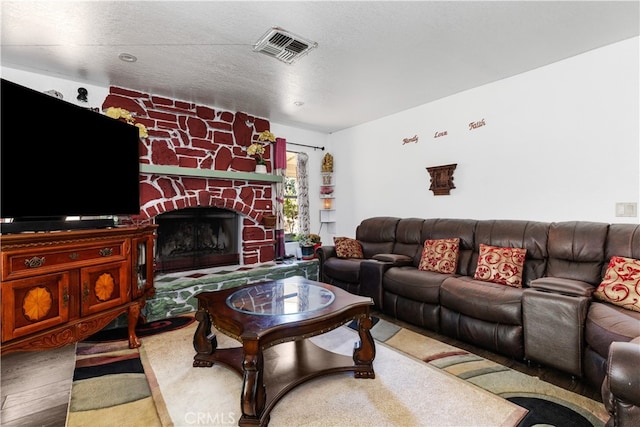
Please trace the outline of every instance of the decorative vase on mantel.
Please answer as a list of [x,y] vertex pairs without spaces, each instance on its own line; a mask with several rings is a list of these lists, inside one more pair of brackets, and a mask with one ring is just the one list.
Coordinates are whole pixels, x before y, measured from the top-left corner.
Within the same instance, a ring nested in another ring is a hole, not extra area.
[[258,164],[257,162],[255,169],[255,173],[266,174],[267,172],[267,168],[265,164]]

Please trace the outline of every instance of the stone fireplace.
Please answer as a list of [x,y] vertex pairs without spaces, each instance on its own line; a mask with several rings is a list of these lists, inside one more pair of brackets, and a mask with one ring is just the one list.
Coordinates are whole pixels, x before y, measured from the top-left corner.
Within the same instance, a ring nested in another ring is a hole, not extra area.
[[[160,230],[156,247],[156,264],[164,271],[179,269],[202,268],[198,261],[187,260],[196,244],[203,246],[202,251],[209,251],[204,263],[253,264],[275,260],[275,231],[264,226],[262,216],[273,212],[272,175],[254,174],[255,159],[247,155],[246,148],[258,138],[259,133],[270,128],[269,120],[238,112],[232,112],[112,86],[101,108],[116,107],[126,109],[134,115],[135,121],[146,125],[149,137],[140,140],[141,186],[141,214],[130,218],[133,223],[159,223],[159,229],[166,222],[172,238]],[[221,225],[206,215],[203,223],[180,226],[170,225],[179,221],[185,213],[192,213],[202,208],[215,208],[227,214],[233,214],[237,225]],[[180,244],[176,235],[189,228],[198,231]],[[272,171],[272,146],[267,144],[264,157],[267,162],[268,173]],[[230,236],[231,229],[236,232],[235,237]]]
[[240,239],[238,214],[232,211],[216,208],[201,207],[177,210],[164,213],[157,216],[155,221],[158,226],[156,250],[156,273],[162,273],[238,264],[239,258],[238,248]]

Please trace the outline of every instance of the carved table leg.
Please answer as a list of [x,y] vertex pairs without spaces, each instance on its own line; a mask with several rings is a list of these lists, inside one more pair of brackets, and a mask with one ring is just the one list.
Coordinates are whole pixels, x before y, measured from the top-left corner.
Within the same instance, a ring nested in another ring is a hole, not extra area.
[[240,426],[249,425],[259,425],[261,416],[265,406],[266,400],[266,391],[263,380],[264,366],[263,354],[257,341],[248,341],[243,344],[244,356],[243,365],[243,383],[241,399],[242,416],[239,423]]
[[356,366],[364,368],[354,372],[354,378],[375,378],[375,373],[372,364],[375,357],[375,344],[372,336],[370,332],[373,323],[371,317],[367,316],[358,320],[358,331],[360,339],[360,343],[356,343],[354,350],[353,357]]
[[127,319],[128,323],[128,332],[129,348],[137,348],[141,346],[141,344],[136,334],[135,330],[140,314],[140,304],[133,304],[129,306]]
[[207,311],[201,309],[196,312],[195,317],[199,323],[193,337],[193,346],[197,353],[194,358],[193,367],[210,367],[213,365],[213,361],[200,359],[199,356],[209,356],[214,353],[217,347],[217,336],[211,332],[211,320]]

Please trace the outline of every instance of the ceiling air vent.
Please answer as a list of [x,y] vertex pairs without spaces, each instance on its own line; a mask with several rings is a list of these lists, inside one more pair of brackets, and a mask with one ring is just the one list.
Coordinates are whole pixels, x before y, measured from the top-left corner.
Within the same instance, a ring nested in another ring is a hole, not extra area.
[[311,50],[317,47],[317,43],[303,38],[278,27],[273,27],[263,35],[254,46],[254,51],[262,53],[276,58],[288,64],[292,64],[296,60],[307,53]]

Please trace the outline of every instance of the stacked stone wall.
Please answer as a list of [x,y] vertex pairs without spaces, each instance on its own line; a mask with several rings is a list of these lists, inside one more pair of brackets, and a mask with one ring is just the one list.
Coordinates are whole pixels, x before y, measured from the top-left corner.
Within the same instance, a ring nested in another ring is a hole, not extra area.
[[[145,124],[149,136],[140,140],[140,164],[235,172],[254,172],[256,160],[246,154],[246,148],[257,139],[260,132],[270,129],[270,121],[241,112],[233,112],[117,87],[112,87],[101,108],[116,107],[126,109],[134,115],[135,122]],[[208,206],[222,208],[237,212],[242,218],[242,263],[251,264],[272,261],[275,257],[273,230],[261,226],[262,214],[272,213],[273,202],[272,183],[255,180],[210,178],[184,175],[143,174],[141,176],[141,213],[131,219],[135,222],[152,222],[158,214],[183,208]],[[264,157],[267,162],[268,173],[272,170],[272,145],[267,145]]]

